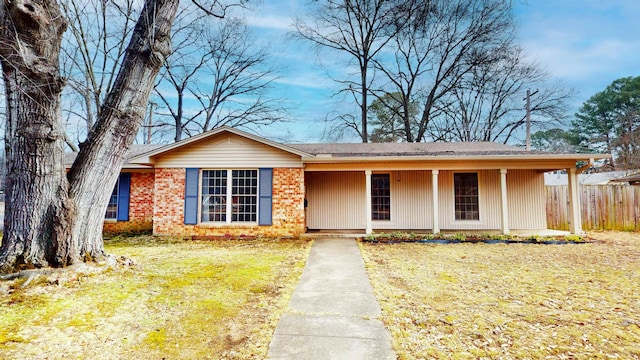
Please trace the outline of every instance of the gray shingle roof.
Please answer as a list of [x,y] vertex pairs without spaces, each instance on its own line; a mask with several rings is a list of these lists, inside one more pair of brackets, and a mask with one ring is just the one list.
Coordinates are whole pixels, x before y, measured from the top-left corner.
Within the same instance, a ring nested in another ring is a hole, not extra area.
[[640,172],[638,172],[633,174],[616,178],[609,180],[609,182],[620,183],[626,183],[624,182],[632,183],[636,183],[640,182]]
[[[161,144],[147,144],[145,145],[133,144],[129,150],[126,156],[127,160],[142,154],[156,149],[165,145]],[[75,160],[77,153],[65,153],[65,166],[69,169]],[[145,167],[145,166],[130,164],[127,161],[123,167]]]
[[452,155],[459,154],[478,155],[489,154],[493,155],[506,154],[515,154],[528,153],[523,149],[512,146],[488,142],[462,142],[458,143],[436,142],[431,143],[328,143],[306,144],[287,144],[291,147],[314,155],[323,154],[330,154],[334,157],[386,156],[413,156],[436,155]]

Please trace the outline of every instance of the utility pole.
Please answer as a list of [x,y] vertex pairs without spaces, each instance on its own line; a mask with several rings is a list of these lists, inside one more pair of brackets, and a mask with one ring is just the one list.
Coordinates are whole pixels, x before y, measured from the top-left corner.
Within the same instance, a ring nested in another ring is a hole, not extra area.
[[153,122],[152,122],[154,106],[157,104],[153,102],[149,102],[149,107],[150,107],[148,115],[148,122],[146,126],[145,125],[147,132],[146,144],[151,144],[152,130],[153,126]]
[[538,90],[534,91],[536,92],[531,93],[530,89],[527,89],[526,98],[522,100],[526,100],[526,151],[530,151],[531,149],[531,122],[530,115],[531,111],[530,106],[530,97],[535,94],[538,93]]

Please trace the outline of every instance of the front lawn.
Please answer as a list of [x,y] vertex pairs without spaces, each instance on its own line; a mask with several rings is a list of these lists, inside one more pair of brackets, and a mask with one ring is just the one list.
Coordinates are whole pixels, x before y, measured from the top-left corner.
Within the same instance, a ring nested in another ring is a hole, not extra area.
[[592,233],[600,241],[593,243],[564,245],[500,244],[456,244],[444,245],[405,243],[395,244],[361,244],[368,272],[383,311],[382,319],[391,332],[394,346],[400,359],[552,358],[579,359],[603,358],[640,359],[640,239],[640,233]]
[[23,288],[24,278],[10,285],[17,290],[0,293],[0,359],[18,358],[49,359],[68,358],[101,359],[178,359],[264,358],[279,317],[286,307],[304,266],[311,243],[304,240],[278,241],[234,241],[188,242],[144,236],[114,240],[106,243],[106,252],[132,259],[136,265],[127,267],[120,266],[97,275],[67,274],[36,278]]

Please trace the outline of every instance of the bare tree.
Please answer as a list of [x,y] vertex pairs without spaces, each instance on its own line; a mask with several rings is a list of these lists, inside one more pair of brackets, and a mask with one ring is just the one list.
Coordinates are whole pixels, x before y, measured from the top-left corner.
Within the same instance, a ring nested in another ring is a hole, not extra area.
[[176,17],[172,37],[173,51],[162,68],[154,89],[154,93],[159,99],[157,104],[167,108],[172,121],[166,122],[162,119],[154,124],[147,125],[156,128],[169,128],[174,127],[174,140],[179,142],[184,132],[184,126],[193,119],[184,119],[185,98],[188,94],[188,86],[193,82],[197,81],[198,71],[209,58],[202,56],[201,41],[204,31],[204,24],[202,16],[194,17],[190,7],[185,7]]
[[562,119],[566,119],[567,100],[573,95],[573,91],[558,85],[546,85],[549,75],[536,64],[526,63],[521,48],[514,46],[499,54],[499,60],[477,65],[463,77],[459,85],[440,101],[442,108],[442,115],[433,120],[433,126],[429,130],[430,137],[450,141],[487,141],[507,143],[512,142],[515,135],[519,134],[526,124],[526,114],[524,106],[526,90],[533,87],[538,90],[531,100],[531,125],[539,129],[561,126]]
[[[433,119],[442,114],[442,100],[460,86],[465,76],[479,66],[497,61],[499,54],[512,43],[513,25],[510,0],[435,0],[421,3],[411,9],[407,16],[408,21],[395,37],[392,46],[394,55],[376,59],[376,69],[385,74],[388,81],[387,85],[379,90],[383,93],[390,92],[397,92],[405,109],[404,114],[410,114],[409,107],[414,103],[420,103],[421,115],[416,123],[405,117],[404,125],[405,139],[409,142],[418,142],[426,140]],[[437,138],[430,140],[442,140]]]
[[[90,132],[94,125],[107,95],[112,89],[117,73],[118,67],[122,60],[126,47],[140,10],[140,3],[134,0],[112,1],[92,0],[80,2],[76,0],[65,0],[60,3],[64,15],[68,20],[69,31],[63,36],[62,49],[61,54],[64,74],[69,83],[65,91],[65,101],[62,105],[62,111],[68,117],[83,120],[86,125],[85,136]],[[79,142],[85,139],[79,138]]]
[[[265,98],[272,81],[277,78],[275,69],[268,64],[269,59],[267,49],[256,44],[252,38],[244,21],[236,18],[222,20],[219,26],[215,27],[203,23],[191,22],[192,26],[185,26],[182,33],[175,32],[174,38],[179,38],[181,43],[186,45],[177,47],[163,70],[161,79],[156,86],[156,94],[169,113],[175,128],[175,141],[180,140],[184,134],[191,135],[224,125],[235,127],[265,125],[285,120],[277,100]],[[197,109],[185,111],[185,98],[195,99],[199,105]]]
[[368,98],[373,77],[371,73],[374,58],[380,54],[386,46],[403,27],[406,21],[406,14],[413,6],[414,1],[409,0],[399,1],[377,0],[326,0],[319,7],[311,10],[312,18],[311,22],[306,22],[301,18],[296,19],[294,24],[298,36],[315,44],[320,48],[332,49],[345,54],[357,65],[358,75],[356,80],[348,79],[335,79],[342,85],[342,90],[351,94],[361,110],[359,123],[351,120],[346,121],[345,125],[357,131],[364,143],[368,142],[367,116]]
[[104,258],[101,229],[110,191],[115,183],[126,154],[140,126],[156,76],[170,50],[170,30],[178,4],[178,0],[147,0],[133,31],[115,81],[100,110],[97,120],[67,176],[64,164],[64,143],[60,112],[60,95],[65,82],[60,75],[59,55],[62,35],[68,24],[55,1],[17,0],[5,3],[0,9],[0,60],[2,64],[7,97],[7,123],[5,135],[7,154],[7,189],[5,231],[0,252],[0,271],[5,272],[24,267],[63,266],[79,261]]

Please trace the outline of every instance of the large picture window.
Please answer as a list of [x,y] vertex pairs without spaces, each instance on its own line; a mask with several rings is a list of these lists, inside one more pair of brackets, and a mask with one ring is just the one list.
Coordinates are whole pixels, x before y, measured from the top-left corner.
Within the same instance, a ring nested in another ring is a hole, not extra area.
[[373,174],[371,177],[371,192],[372,220],[390,220],[390,215],[391,211],[390,206],[390,174]]
[[455,173],[454,176],[455,211],[455,220],[479,220],[478,182],[478,177],[477,173]]
[[202,175],[201,222],[257,222],[258,179],[258,170],[203,170]]

